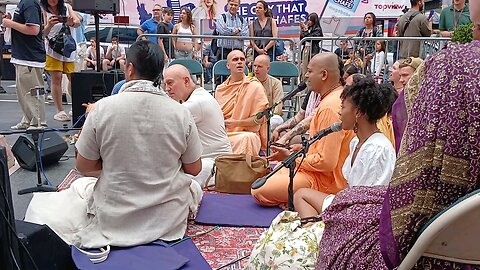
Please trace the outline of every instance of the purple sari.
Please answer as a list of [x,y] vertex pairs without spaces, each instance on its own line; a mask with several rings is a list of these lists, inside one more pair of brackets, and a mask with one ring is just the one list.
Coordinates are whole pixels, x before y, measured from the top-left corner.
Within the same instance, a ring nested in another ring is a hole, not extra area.
[[[351,188],[338,193],[332,204],[324,213],[325,230],[321,243],[317,269],[392,269],[400,264],[416,240],[418,231],[436,214],[463,196],[478,188],[480,184],[480,82],[480,40],[465,45],[451,44],[430,58],[419,67],[410,81],[405,96],[405,103],[408,116],[408,121],[392,180],[387,190],[380,188]],[[421,257],[414,269],[469,269],[470,266],[431,258]]]
[[399,95],[394,103],[392,107],[392,120],[395,142],[395,148],[397,155],[401,144],[401,140],[405,130],[407,122],[407,114],[404,96],[405,91],[401,91]]

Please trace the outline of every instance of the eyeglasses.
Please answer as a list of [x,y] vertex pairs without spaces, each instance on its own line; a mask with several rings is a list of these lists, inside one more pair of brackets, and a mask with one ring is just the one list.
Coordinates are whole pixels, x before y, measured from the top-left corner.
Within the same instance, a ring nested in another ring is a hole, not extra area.
[[151,11],[161,11],[161,9],[154,9]]

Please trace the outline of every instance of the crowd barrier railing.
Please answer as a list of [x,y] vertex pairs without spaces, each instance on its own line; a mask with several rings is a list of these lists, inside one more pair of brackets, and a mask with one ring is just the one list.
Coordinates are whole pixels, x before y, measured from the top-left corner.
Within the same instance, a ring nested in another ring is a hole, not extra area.
[[[343,37],[308,37],[301,39],[297,46],[296,50],[300,52],[299,67],[303,75],[312,55],[312,46],[307,45],[317,41],[321,52],[329,51],[333,52],[340,47],[341,42],[346,42],[346,46],[351,53],[349,57],[351,63],[363,63],[359,64],[362,73],[374,73],[371,69],[370,64],[375,61],[375,53],[368,57],[368,52],[375,48],[375,42],[380,41],[385,42],[385,64],[391,66],[396,60],[410,56],[420,57],[424,59],[443,48],[450,38],[434,37],[355,37],[347,36]],[[416,42],[416,46],[410,46],[413,50],[407,51],[405,56],[401,54],[401,45],[406,46],[406,42]]]

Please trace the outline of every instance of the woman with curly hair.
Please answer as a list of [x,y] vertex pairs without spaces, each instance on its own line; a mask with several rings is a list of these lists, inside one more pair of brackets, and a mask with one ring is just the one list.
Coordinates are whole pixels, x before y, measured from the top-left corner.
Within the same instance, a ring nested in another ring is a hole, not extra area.
[[[347,86],[341,94],[342,104],[340,115],[343,130],[352,130],[357,134],[350,143],[350,153],[346,159],[342,169],[342,173],[347,181],[349,187],[360,186],[387,185],[392,175],[395,164],[396,154],[391,142],[377,127],[377,121],[390,111],[391,107],[397,96],[396,92],[391,86],[377,83],[371,77],[356,76],[352,85]],[[308,188],[301,188],[294,195],[294,201],[295,209],[301,218],[305,218],[319,215],[332,202],[335,195],[328,194]]]
[[[192,19],[192,13],[190,9],[185,7],[181,9],[179,21],[178,23],[174,25],[172,32],[173,35],[197,35],[198,33]],[[173,38],[174,54],[176,59],[193,59],[193,53],[194,45],[197,44],[197,39],[187,38],[181,37],[183,38]]]

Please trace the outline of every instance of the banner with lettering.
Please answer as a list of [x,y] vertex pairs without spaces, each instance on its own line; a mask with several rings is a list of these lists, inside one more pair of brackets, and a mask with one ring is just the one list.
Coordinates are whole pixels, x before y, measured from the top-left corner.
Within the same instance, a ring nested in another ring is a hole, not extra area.
[[[306,21],[309,13],[316,12],[321,18],[321,25],[326,35],[338,36],[355,34],[363,25],[363,17],[366,12],[373,12],[378,19],[393,19],[398,17],[403,14],[402,10],[408,9],[410,5],[409,0],[297,0],[295,1],[267,1],[268,5],[272,9],[274,17],[279,27],[279,32],[281,36],[288,37],[298,37],[299,33],[299,25],[300,21]],[[214,27],[214,23],[209,16],[217,18],[221,14],[227,12],[227,0],[221,0],[187,0],[139,0],[131,1],[122,1],[120,15],[128,16],[130,19],[130,24],[140,24],[151,18],[154,4],[159,4],[163,7],[171,7],[175,13],[175,18],[177,18],[181,8],[186,7],[190,8],[194,14],[204,14],[201,25],[202,33],[208,34],[213,32]],[[256,18],[255,12],[256,0],[242,0],[238,11],[246,20],[250,21]],[[194,9],[204,9],[207,11],[196,13]]]

